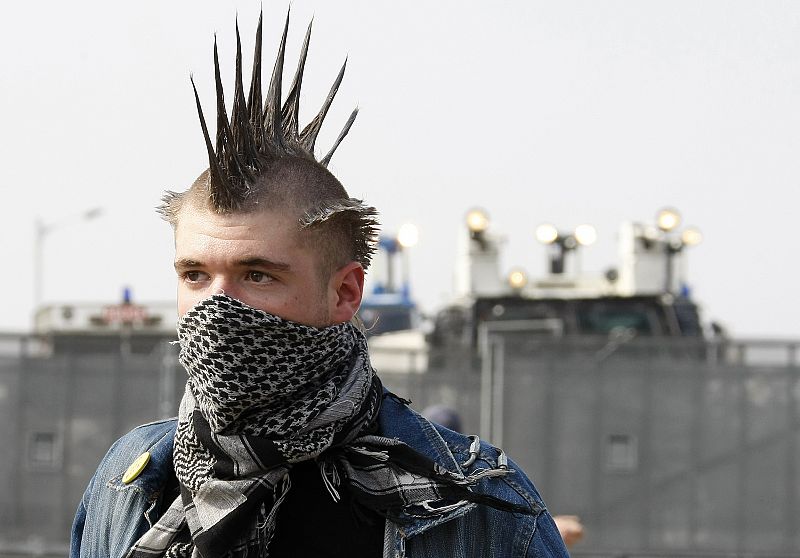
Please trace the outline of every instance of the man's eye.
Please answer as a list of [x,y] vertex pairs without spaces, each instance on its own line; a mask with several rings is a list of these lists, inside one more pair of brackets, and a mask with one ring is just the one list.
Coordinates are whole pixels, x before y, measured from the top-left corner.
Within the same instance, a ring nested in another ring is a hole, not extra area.
[[205,273],[198,271],[188,271],[183,274],[184,280],[191,283],[197,282],[203,279]]
[[272,277],[264,272],[256,271],[249,271],[247,274],[247,280],[257,283],[267,283],[271,281]]

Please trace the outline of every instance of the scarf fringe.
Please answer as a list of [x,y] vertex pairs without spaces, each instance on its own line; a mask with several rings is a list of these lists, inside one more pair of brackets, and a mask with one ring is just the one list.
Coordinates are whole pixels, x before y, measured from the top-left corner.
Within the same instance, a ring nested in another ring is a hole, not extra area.
[[430,505],[436,501],[430,500],[428,501],[424,501],[417,504],[427,511],[432,515],[436,515],[443,514],[459,509],[469,504],[469,500],[462,500],[453,504],[437,507]]
[[337,489],[341,482],[339,473],[335,463],[329,460],[319,461],[319,467],[323,483],[334,502],[338,503],[342,499]]
[[363,447],[357,446],[349,446],[347,449],[356,453],[382,461],[386,462],[390,460],[390,457],[387,451],[375,451],[369,450]]
[[[274,535],[277,515],[279,508],[286,498],[291,488],[291,481],[288,471],[281,481],[275,487],[275,499],[272,507],[262,522],[257,523],[257,529],[259,534],[260,546],[264,557],[268,556],[267,550]],[[262,503],[262,510],[265,508]]]

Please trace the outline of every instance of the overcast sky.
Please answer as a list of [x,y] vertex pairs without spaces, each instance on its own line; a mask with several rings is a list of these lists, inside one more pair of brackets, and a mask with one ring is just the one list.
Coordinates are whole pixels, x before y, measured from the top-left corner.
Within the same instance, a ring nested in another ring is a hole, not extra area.
[[[305,122],[316,112],[344,57],[349,56],[347,75],[318,144],[325,150],[356,104],[362,112],[330,167],[352,194],[379,207],[387,232],[415,221],[422,237],[411,255],[413,288],[424,309],[433,310],[448,299],[459,225],[470,206],[483,206],[492,214],[492,230],[508,237],[503,268],[521,266],[536,276],[545,272],[545,249],[534,241],[535,226],[548,221],[566,229],[588,221],[597,227],[599,242],[584,252],[583,269],[599,272],[616,264],[616,234],[622,220],[650,221],[661,206],[674,206],[705,234],[705,242],[689,254],[689,279],[706,318],[721,321],[737,336],[800,337],[797,255],[800,158],[800,2],[682,1],[422,2],[294,0],[287,58],[292,67],[308,21],[315,18],[300,118]],[[226,83],[231,83],[235,48],[234,19],[238,11],[245,53],[251,50],[260,2],[252,1],[145,0],[134,2],[6,2],[0,39],[0,120],[2,127],[0,194],[0,289],[6,296],[0,315],[0,330],[28,330],[32,316],[34,223],[37,217],[57,225],[45,239],[44,302],[116,301],[127,284],[140,302],[174,298],[171,230],[153,212],[164,189],[185,189],[207,164],[188,76],[193,73],[206,106],[212,106],[212,40],[217,32]],[[265,66],[270,69],[287,3],[265,0]],[[82,223],[75,216],[97,205],[105,209],[102,217]]]

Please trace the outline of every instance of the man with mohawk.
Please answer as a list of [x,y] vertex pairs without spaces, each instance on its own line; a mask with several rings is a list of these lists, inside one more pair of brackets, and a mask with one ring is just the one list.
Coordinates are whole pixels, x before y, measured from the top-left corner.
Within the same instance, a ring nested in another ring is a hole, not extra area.
[[344,74],[344,65],[317,116],[301,131],[298,124],[298,105],[311,29],[310,25],[287,98],[282,104],[282,79],[288,15],[272,76],[263,104],[261,88],[262,25],[259,20],[251,85],[246,99],[243,86],[241,48],[237,26],[236,78],[232,110],[228,118],[215,43],[214,52],[217,104],[216,140],[213,144],[196,89],[195,96],[210,165],[184,193],[167,192],[160,212],[175,230],[180,359],[189,376],[177,419],[140,426],[116,442],[101,463],[81,501],[72,529],[72,557],[391,557],[566,556],[564,545],[534,486],[499,449],[432,424],[408,408],[404,400],[384,390],[369,361],[365,336],[352,322],[361,302],[364,278],[376,241],[376,210],[351,197],[325,166],[357,116],[355,110],[330,151],[317,162],[314,154],[317,135]]

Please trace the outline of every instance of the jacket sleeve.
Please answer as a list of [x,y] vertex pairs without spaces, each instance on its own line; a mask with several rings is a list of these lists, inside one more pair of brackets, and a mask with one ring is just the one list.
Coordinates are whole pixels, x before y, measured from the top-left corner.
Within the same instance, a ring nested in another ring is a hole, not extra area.
[[70,558],[79,558],[81,551],[81,544],[86,518],[87,511],[86,507],[88,498],[92,491],[96,476],[96,473],[91,479],[86,490],[82,496],[77,509],[72,525],[70,545]]
[[547,510],[544,510],[537,515],[534,533],[525,558],[568,557],[569,555],[563,540],[551,515]]

